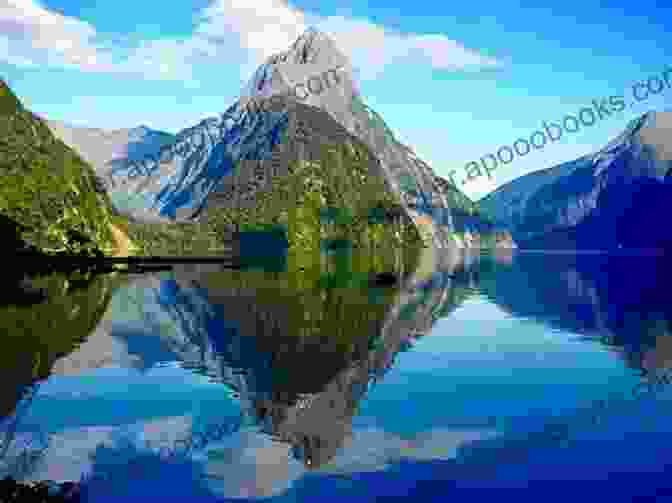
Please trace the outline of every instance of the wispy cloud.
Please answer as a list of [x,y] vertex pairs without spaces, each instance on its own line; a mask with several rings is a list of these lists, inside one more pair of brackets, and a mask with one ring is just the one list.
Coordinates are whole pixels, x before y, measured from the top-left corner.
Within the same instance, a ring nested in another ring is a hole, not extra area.
[[253,0],[239,1],[217,0],[200,14],[194,36],[206,38],[210,42],[235,35],[238,46],[245,54],[241,78],[247,79],[254,69],[268,57],[287,48],[308,26],[313,26],[328,34],[334,41],[336,45],[351,61],[362,79],[375,79],[387,65],[422,62],[436,69],[458,70],[501,66],[497,60],[484,56],[441,34],[417,34],[396,32],[366,20],[336,16],[322,17],[293,7],[281,0]]
[[134,45],[130,46],[98,32],[93,25],[74,17],[66,16],[48,9],[33,0],[0,0],[0,59],[15,66],[61,68],[78,70],[84,72],[125,74],[153,79],[191,79],[194,63],[203,52],[198,40],[160,39],[136,41]]
[[67,17],[44,8],[31,0],[0,0],[0,57],[8,63],[20,66],[46,64],[46,65],[80,69],[84,71],[112,71],[109,53],[95,43],[96,31],[90,24],[72,17]]
[[255,68],[271,55],[285,49],[309,26],[314,26],[329,34],[344,53],[350,58],[362,79],[375,78],[387,65],[422,62],[434,68],[451,70],[498,66],[498,62],[440,34],[409,34],[394,32],[363,19],[355,19],[338,16],[324,17],[305,12],[280,0],[217,0],[195,14],[191,36],[128,41],[124,43],[98,32],[92,24],[48,9],[34,0],[0,0],[0,59],[17,66],[43,66],[74,69],[84,72],[98,72],[135,75],[152,80],[179,80],[185,82],[197,82],[200,71],[214,64],[235,64],[241,66],[241,80],[247,80]]
[[420,34],[396,32],[362,19],[355,19],[340,17],[330,17],[322,19],[315,19],[315,25],[333,38],[336,44],[350,59],[362,79],[375,79],[390,64],[426,64],[434,69],[453,70],[476,69],[497,67],[502,64],[495,59],[484,56],[441,34]]

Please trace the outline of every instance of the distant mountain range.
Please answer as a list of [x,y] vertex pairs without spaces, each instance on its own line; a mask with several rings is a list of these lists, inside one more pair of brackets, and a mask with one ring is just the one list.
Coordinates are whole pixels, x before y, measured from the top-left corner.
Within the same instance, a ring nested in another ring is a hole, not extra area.
[[[293,160],[320,162],[320,144],[363,144],[378,161],[370,166],[373,174],[382,176],[390,192],[399,195],[402,208],[424,237],[438,247],[464,246],[453,223],[453,209],[463,210],[470,207],[469,214],[478,218],[478,207],[455,187],[446,188],[446,181],[438,178],[430,167],[416,156],[412,150],[398,141],[379,115],[367,106],[355,88],[347,59],[324,33],[310,28],[286,51],[273,56],[258,68],[236,102],[220,116],[205,120],[173,136],[143,127],[110,132],[69,126],[49,121],[50,126],[61,139],[79,151],[105,180],[111,198],[118,211],[141,221],[188,221],[205,214],[214,206],[221,206],[223,194],[229,191],[230,203],[239,205],[241,200],[257,200],[259,192],[271,190],[273,177],[284,175],[277,167]],[[292,83],[310,81],[321,68],[323,79],[332,77],[325,92],[312,92],[300,97]],[[338,131],[337,136],[321,137],[319,131]]]
[[167,145],[175,140],[175,135],[166,132],[154,130],[144,125],[128,129],[107,130],[74,126],[61,121],[46,120],[46,123],[54,134],[67,145],[76,145],[78,151],[85,161],[92,165],[99,175],[108,175],[107,170],[103,169],[122,159],[133,160],[138,160],[156,153],[165,145]]
[[624,132],[599,151],[560,165],[523,176],[499,188],[478,202],[484,212],[510,229],[514,239],[523,247],[532,248],[590,249],[610,250],[624,248],[667,248],[671,242],[668,231],[664,227],[665,218],[661,211],[668,203],[672,194],[672,112],[650,112],[630,122]]

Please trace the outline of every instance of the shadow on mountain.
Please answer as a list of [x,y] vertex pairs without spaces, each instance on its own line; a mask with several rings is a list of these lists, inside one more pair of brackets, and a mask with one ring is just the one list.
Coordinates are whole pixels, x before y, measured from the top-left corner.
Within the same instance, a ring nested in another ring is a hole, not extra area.
[[662,181],[652,178],[641,177],[626,181],[615,181],[606,186],[599,194],[596,206],[577,226],[557,229],[531,238],[525,236],[526,231],[541,228],[548,217],[539,210],[534,212],[535,203],[542,206],[550,199],[562,197],[548,192],[561,190],[564,184],[571,184],[572,180],[578,176],[578,170],[574,174],[541,189],[532,199],[528,205],[530,214],[514,234],[522,248],[616,250],[621,248],[628,249],[667,249],[672,247],[672,240],[661,218],[660,211],[672,197],[672,185],[668,179]]
[[661,220],[660,209],[666,207],[672,195],[672,184],[667,180],[662,182],[653,178],[638,178],[611,184],[598,197],[598,211],[581,230],[582,234],[581,239],[590,247],[597,248],[597,243],[604,243],[603,248],[614,249],[619,247],[639,249],[646,248],[669,248],[672,243],[672,238]]
[[670,161],[665,146],[669,134],[670,112],[648,112],[628,123],[624,131],[601,149],[572,161],[522,176],[502,186],[479,201],[484,210],[510,226],[514,237],[521,249],[562,249],[573,250],[666,249],[672,246],[672,241],[661,219],[660,209],[665,207],[672,193]]

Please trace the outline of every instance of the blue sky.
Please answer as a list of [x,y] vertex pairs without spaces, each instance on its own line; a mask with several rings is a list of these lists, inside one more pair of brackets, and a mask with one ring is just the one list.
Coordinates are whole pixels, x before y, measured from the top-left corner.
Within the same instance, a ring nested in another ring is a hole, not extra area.
[[661,75],[671,65],[672,43],[665,32],[672,10],[656,6],[657,0],[599,2],[595,0],[549,2],[548,7],[531,6],[533,2],[508,0],[487,3],[378,0],[352,3],[347,7],[332,0],[285,2],[274,0],[198,0],[190,2],[157,0],[98,2],[71,0],[0,0],[0,76],[6,79],[25,104],[42,116],[75,124],[111,129],[141,125],[174,132],[222,112],[235,101],[244,83],[267,56],[285,49],[309,25],[329,33],[356,68],[361,93],[398,136],[444,177],[455,171],[455,181],[473,199],[520,175],[578,157],[607,143],[633,118],[649,110],[666,110],[672,100],[672,87],[585,127],[496,169],[491,176],[465,182],[465,165],[531,134],[546,121],[559,121],[597,100],[620,94],[629,106],[634,82]]

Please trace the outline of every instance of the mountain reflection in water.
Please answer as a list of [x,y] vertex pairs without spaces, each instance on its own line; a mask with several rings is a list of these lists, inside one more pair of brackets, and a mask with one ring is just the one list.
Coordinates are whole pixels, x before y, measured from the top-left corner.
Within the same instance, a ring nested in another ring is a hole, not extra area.
[[672,365],[671,309],[663,289],[669,275],[658,259],[513,253],[492,256],[444,255],[427,248],[412,271],[398,272],[399,281],[377,286],[367,268],[346,257],[314,274],[224,270],[216,265],[176,265],[173,271],[124,277],[100,276],[79,289],[57,275],[37,281],[47,289],[47,299],[30,305],[0,305],[0,330],[8,343],[1,354],[4,385],[0,397],[0,478],[9,475],[19,480],[81,481],[82,496],[90,501],[112,501],[143,496],[189,501],[263,497],[292,502],[312,497],[359,498],[410,494],[425,487],[456,497],[462,489],[505,487],[533,491],[538,481],[556,485],[542,493],[546,499],[577,488],[570,481],[590,480],[596,489],[609,473],[637,474],[639,482],[609,479],[608,487],[621,497],[661,490],[658,479],[643,478],[666,469],[664,451],[670,442],[667,386]]

